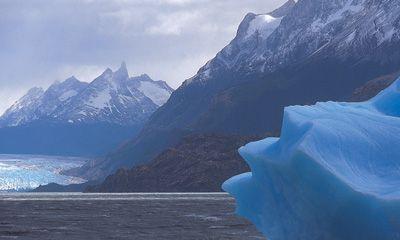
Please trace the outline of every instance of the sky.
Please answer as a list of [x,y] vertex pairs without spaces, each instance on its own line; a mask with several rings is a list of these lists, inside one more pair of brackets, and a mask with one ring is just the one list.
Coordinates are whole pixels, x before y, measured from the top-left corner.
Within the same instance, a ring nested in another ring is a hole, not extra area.
[[131,76],[146,73],[156,80],[165,80],[172,88],[177,88],[185,80],[191,77],[220,50],[232,40],[241,21],[247,12],[262,13],[269,12],[282,4],[285,0],[37,0],[33,1],[19,0],[1,0],[0,8],[0,114],[33,86],[37,86],[45,88],[54,82],[64,80],[71,76],[76,76],[79,80],[90,82],[108,67],[115,69],[125,60]]

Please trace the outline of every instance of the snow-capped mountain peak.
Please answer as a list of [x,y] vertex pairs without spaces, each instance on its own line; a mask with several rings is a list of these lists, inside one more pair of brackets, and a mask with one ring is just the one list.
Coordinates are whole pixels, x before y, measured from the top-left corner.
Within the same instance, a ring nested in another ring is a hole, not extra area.
[[138,77],[130,78],[126,64],[123,62],[118,70],[114,72],[108,68],[98,77],[90,83],[81,82],[73,76],[62,82],[56,82],[45,91],[39,88],[33,88],[22,98],[11,107],[0,119],[0,127],[9,126],[16,126],[39,120],[51,121],[67,123],[90,123],[103,122],[122,125],[140,124],[144,121],[160,106],[167,101],[173,90],[164,81],[155,81],[145,74]]

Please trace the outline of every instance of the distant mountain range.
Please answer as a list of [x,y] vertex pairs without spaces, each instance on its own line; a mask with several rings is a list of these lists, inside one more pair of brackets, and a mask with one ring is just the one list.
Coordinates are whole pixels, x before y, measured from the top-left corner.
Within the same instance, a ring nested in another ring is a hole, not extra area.
[[279,132],[284,107],[289,105],[310,104],[320,101],[337,100],[346,100],[352,97],[353,93],[369,81],[385,75],[394,74],[400,70],[400,6],[397,0],[301,0],[297,1],[289,0],[280,8],[268,14],[248,14],[240,25],[235,38],[193,77],[185,81],[180,88],[173,93],[169,101],[153,114],[138,136],[106,157],[78,169],[73,173],[92,179],[101,179],[121,168],[129,168],[150,162],[165,150],[176,145],[187,135],[208,133],[248,135],[263,135],[273,132]]
[[37,121],[44,121],[64,123],[109,123],[123,125],[133,125],[143,123],[157,108],[165,103],[168,99],[173,90],[164,81],[153,81],[149,76],[145,75],[130,78],[125,63],[115,72],[110,69],[104,70],[106,71],[90,83],[81,82],[74,77],[68,79],[61,83],[57,82],[52,85],[45,91],[41,88],[33,88],[24,96],[8,109],[0,118],[0,127],[7,127],[25,125]]
[[33,88],[6,111],[0,118],[0,153],[24,153],[88,155],[104,154],[116,147],[123,141],[133,137],[153,112],[167,101],[173,90],[164,81],[154,81],[147,74],[136,77],[130,77],[124,62],[115,73],[110,68],[90,83],[81,82],[73,76],[63,82],[57,82],[50,86],[46,91],[41,88]]

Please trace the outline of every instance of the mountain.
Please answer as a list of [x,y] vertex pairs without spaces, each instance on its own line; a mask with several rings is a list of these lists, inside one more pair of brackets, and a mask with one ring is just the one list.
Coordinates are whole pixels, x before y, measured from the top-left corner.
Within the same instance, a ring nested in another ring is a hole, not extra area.
[[123,63],[120,68],[115,73],[108,69],[101,75],[92,82],[74,98],[67,102],[51,114],[53,118],[72,123],[77,122],[105,122],[123,125],[131,125],[143,123],[158,107],[150,98],[137,89],[131,87],[129,75],[125,64]]
[[153,112],[161,105],[166,102],[173,90],[163,81],[155,81],[146,75],[130,78],[125,63],[122,63],[120,68],[114,72],[110,69],[106,69],[102,74],[90,83],[81,82],[74,77],[69,78],[63,82],[56,82],[45,91],[40,88],[33,88],[5,112],[0,118],[0,153],[8,153],[52,154],[69,155],[100,155],[112,150],[128,139],[134,137]]
[[99,122],[123,125],[133,125],[143,123],[156,109],[167,101],[173,90],[164,81],[155,81],[146,75],[130,78],[125,63],[122,63],[121,67],[115,73],[110,69],[105,70],[99,77],[89,84],[80,81],[73,77],[70,78],[61,83],[57,82],[44,91],[38,88],[35,88],[31,90],[8,110],[1,118],[2,126],[16,126],[40,120],[55,122],[76,123],[95,123]]
[[213,133],[251,135],[280,130],[284,106],[303,104],[311,104],[318,101],[343,100],[350,98],[355,90],[369,81],[378,77],[394,73],[400,71],[400,6],[397,0],[302,0],[296,1],[290,0],[282,8],[267,14],[248,14],[241,23],[234,39],[193,77],[187,80],[172,95],[168,102],[160,108],[152,115],[139,135],[128,143],[92,165],[87,165],[75,173],[91,178],[102,178],[122,167],[133,167],[150,161],[163,151],[179,143],[185,135],[196,133]]

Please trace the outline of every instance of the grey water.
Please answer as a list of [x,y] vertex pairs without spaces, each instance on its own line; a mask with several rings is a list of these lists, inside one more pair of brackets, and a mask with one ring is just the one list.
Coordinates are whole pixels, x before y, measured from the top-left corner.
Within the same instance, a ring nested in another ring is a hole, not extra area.
[[8,193],[0,195],[0,239],[38,239],[42,240],[83,239],[87,240],[96,239],[149,239],[153,240],[162,239],[170,240],[181,239],[264,239],[260,233],[246,220],[238,217],[234,214],[235,206],[235,201],[225,193],[189,194],[92,194],[70,193],[66,194],[38,193]]

